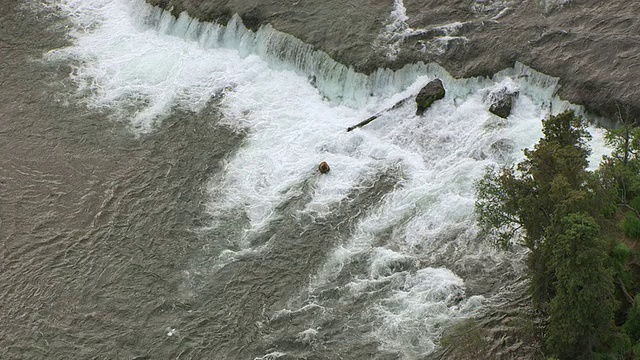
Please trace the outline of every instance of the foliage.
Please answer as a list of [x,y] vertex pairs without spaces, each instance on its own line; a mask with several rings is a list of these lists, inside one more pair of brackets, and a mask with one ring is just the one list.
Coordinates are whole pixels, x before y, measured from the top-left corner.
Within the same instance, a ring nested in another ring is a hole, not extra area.
[[590,138],[582,118],[576,116],[571,110],[543,121],[543,132],[545,136],[532,150],[525,150],[525,160],[515,167],[505,167],[499,170],[489,169],[484,176],[476,185],[477,193],[476,212],[482,233],[499,245],[508,246],[513,235],[521,228],[525,231],[525,245],[532,250],[536,250],[543,241],[546,228],[557,218],[569,213],[581,210],[587,197],[584,186],[588,179],[587,156],[591,153],[585,142]]
[[595,351],[613,331],[613,318],[616,307],[612,271],[607,267],[608,259],[607,242],[599,238],[600,228],[592,217],[582,214],[569,214],[561,219],[559,224],[549,229],[548,233],[552,256],[551,262],[556,274],[556,296],[551,300],[548,332],[546,341],[549,351],[562,359],[592,359]]
[[611,155],[604,157],[599,169],[603,174],[602,178],[610,189],[616,194],[616,199],[619,204],[628,204],[632,198],[640,197],[640,128],[634,127],[627,123],[623,123],[623,126],[618,129],[608,130],[605,137],[605,143],[609,146],[613,148]]
[[525,160],[518,165],[518,169],[522,175],[521,179],[526,189],[520,195],[525,197],[520,203],[520,212],[521,218],[526,218],[527,246],[533,250],[537,248],[543,240],[546,229],[554,220],[570,212],[579,211],[586,197],[583,187],[587,176],[586,168],[588,164],[587,159],[590,151],[585,142],[590,138],[583,119],[574,115],[571,110],[543,121],[543,131],[544,137],[535,145],[533,150],[524,150]]
[[496,169],[488,168],[483,178],[476,183],[477,193],[477,197],[475,209],[482,236],[492,241],[500,247],[507,248],[512,244],[512,240],[523,225],[519,218],[519,212],[520,204],[518,197],[524,190],[520,180],[516,175],[514,169],[510,167],[504,167],[499,174]]
[[606,142],[615,149],[610,156],[604,157],[598,172],[587,171],[587,159],[590,153],[587,142],[590,138],[583,119],[568,111],[543,121],[543,137],[533,148],[524,151],[525,159],[517,165],[488,169],[483,178],[476,183],[477,196],[476,213],[482,236],[502,247],[508,247],[517,242],[529,248],[528,268],[531,280],[532,299],[538,310],[549,316],[545,342],[551,354],[560,359],[625,359],[631,357],[632,341],[638,341],[634,326],[640,319],[638,305],[633,306],[621,331],[615,328],[614,319],[617,309],[621,316],[626,307],[618,307],[630,298],[627,290],[632,282],[628,264],[634,258],[630,249],[621,242],[612,240],[620,235],[618,224],[621,215],[625,218],[623,227],[627,235],[640,238],[640,129],[631,127],[627,121],[621,129],[608,132]]
[[[622,222],[623,232],[629,237],[636,240],[640,240],[640,196],[636,196],[628,204],[624,204],[624,208],[626,211],[625,216]],[[640,173],[635,175],[640,179]]]
[[626,322],[623,324],[622,328],[623,332],[627,334],[632,340],[636,341],[640,340],[640,293],[635,298],[634,302],[631,308],[629,309]]
[[638,343],[634,345],[633,350],[633,359],[640,359],[640,343]]
[[631,256],[631,251],[624,243],[620,242],[616,242],[613,247],[611,251],[612,257],[615,261],[617,263],[621,265],[625,263]]
[[[543,121],[543,137],[533,148],[524,151],[525,159],[517,165],[488,169],[483,178],[476,183],[477,196],[476,211],[481,236],[501,247],[508,247],[517,242],[529,248],[528,268],[531,281],[532,299],[538,310],[548,317],[545,342],[550,354],[559,359],[640,359],[640,302],[637,298],[629,310],[631,299],[629,289],[637,289],[640,280],[631,269],[630,264],[639,261],[621,239],[620,223],[622,218],[622,229],[629,238],[640,239],[640,128],[634,126],[636,122],[620,116],[621,128],[607,131],[606,143],[614,149],[611,155],[604,157],[598,170],[594,172],[587,171],[587,158],[590,153],[587,143],[590,137],[581,118],[569,111]],[[614,317],[618,323],[624,322],[621,328],[615,328]]]
[[636,162],[640,159],[640,152],[638,151],[640,148],[640,128],[632,126],[635,124],[629,124],[623,123],[622,126],[617,129],[612,129],[608,130],[605,136],[605,144],[614,149],[608,158],[610,158],[621,164],[625,165]]
[[628,261],[632,256],[632,252],[624,243],[620,241],[616,241],[611,249],[612,269],[614,273],[614,277],[619,280],[621,288],[618,290],[622,292],[619,296],[623,297],[626,295],[626,289],[630,284],[632,275],[626,265]]
[[548,265],[549,254],[544,243],[547,228],[569,213],[578,212],[593,213],[602,208],[592,201],[597,198],[589,195],[595,191],[586,187],[594,182],[593,175],[586,171],[588,155],[590,151],[586,143],[590,137],[583,119],[576,116],[571,110],[543,121],[543,138],[535,145],[533,150],[524,150],[525,159],[515,167],[505,167],[499,170],[489,168],[484,176],[476,185],[477,195],[476,212],[482,236],[503,247],[510,246],[515,234],[522,234],[523,244],[532,251],[528,260],[532,283],[533,300],[541,310],[554,294],[553,286],[554,276],[553,269]]
[[623,227],[624,233],[628,236],[633,239],[640,240],[640,220],[636,214],[632,211],[628,211],[625,216],[623,223]]
[[601,359],[614,360],[633,359],[632,355],[633,349],[633,344],[630,338],[624,333],[619,331],[615,331],[607,340],[609,344],[607,351],[599,353]]

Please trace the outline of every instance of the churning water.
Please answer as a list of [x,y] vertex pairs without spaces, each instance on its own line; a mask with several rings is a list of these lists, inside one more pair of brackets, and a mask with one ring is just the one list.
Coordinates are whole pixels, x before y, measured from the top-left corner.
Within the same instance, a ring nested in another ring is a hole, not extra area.
[[[163,124],[178,111],[212,119],[203,126],[219,129],[225,138],[211,138],[211,148],[227,147],[201,193],[189,193],[206,214],[206,221],[189,227],[199,244],[174,271],[178,279],[171,297],[185,308],[175,307],[162,330],[166,337],[181,339],[165,351],[167,357],[224,359],[271,358],[423,358],[436,351],[444,328],[469,317],[481,319],[492,332],[505,328],[497,314],[525,308],[523,252],[500,253],[477,238],[473,216],[474,184],[487,166],[512,163],[522,158],[522,148],[531,147],[541,136],[541,118],[573,106],[553,97],[556,81],[519,64],[490,78],[454,79],[437,65],[410,65],[398,71],[379,70],[368,76],[356,73],[296,39],[266,26],[252,33],[235,17],[225,26],[201,23],[182,14],[178,19],[139,0],[47,0],[31,7],[63,17],[73,44],[47,52],[46,61],[70,65],[75,89],[59,96],[108,116],[103,120],[124,124],[141,142],[154,137]],[[389,111],[366,127],[346,133],[346,128],[417,93],[421,87],[436,77],[442,79],[448,95],[418,118],[412,100]],[[521,92],[507,121],[488,113],[488,94],[506,87]],[[593,129],[594,165],[604,151],[601,131]],[[328,175],[318,175],[316,167],[323,160],[332,166]],[[168,166],[167,175],[176,164],[165,164],[151,153],[154,166]],[[494,352],[511,345],[495,340]],[[174,176],[189,178],[200,174],[186,172]],[[129,196],[153,196],[140,191]],[[186,241],[178,236],[172,242]]]

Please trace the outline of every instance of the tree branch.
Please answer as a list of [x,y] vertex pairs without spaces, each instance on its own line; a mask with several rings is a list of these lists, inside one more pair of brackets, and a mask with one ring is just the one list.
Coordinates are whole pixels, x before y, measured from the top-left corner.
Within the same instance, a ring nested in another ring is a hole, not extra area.
[[621,203],[617,205],[625,208],[631,211],[640,219],[640,212],[632,207],[625,203]]

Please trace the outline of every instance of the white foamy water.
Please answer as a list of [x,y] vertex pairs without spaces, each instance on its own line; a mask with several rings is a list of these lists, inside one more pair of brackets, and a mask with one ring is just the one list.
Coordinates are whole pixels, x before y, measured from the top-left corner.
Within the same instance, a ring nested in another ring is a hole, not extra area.
[[[128,121],[136,133],[150,133],[175,106],[199,112],[215,94],[224,93],[221,102],[225,125],[248,133],[243,146],[226,162],[225,171],[211,181],[209,211],[217,218],[238,210],[249,220],[245,233],[237,238],[223,239],[241,252],[262,250],[251,246],[248,235],[264,230],[277,215],[276,207],[299,193],[300,184],[314,176],[318,162],[327,161],[333,170],[313,184],[313,197],[302,211],[317,218],[327,216],[355,188],[381,173],[399,174],[401,182],[359,221],[352,234],[331,251],[322,270],[312,276],[307,292],[334,284],[344,268],[356,259],[365,259],[366,271],[353,274],[349,282],[341,285],[353,299],[377,290],[380,284],[389,284],[387,295],[371,304],[362,321],[374,321],[380,325],[370,336],[377,339],[383,348],[398,351],[408,359],[433,352],[443,329],[454,320],[475,315],[486,300],[497,294],[466,295],[465,280],[444,265],[455,260],[462,269],[466,261],[481,260],[487,273],[499,263],[512,261],[518,269],[519,256],[506,255],[476,243],[473,218],[474,182],[481,177],[486,166],[520,161],[523,148],[532,146],[541,136],[541,118],[571,106],[552,96],[556,82],[520,65],[488,79],[455,79],[435,65],[412,65],[395,73],[383,69],[369,76],[356,73],[292,38],[265,26],[255,34],[246,30],[236,18],[226,27],[200,23],[183,15],[177,20],[139,1],[70,0],[46,2],[72,21],[74,45],[48,53],[50,60],[72,60],[75,67],[72,75],[89,107],[110,111],[118,119]],[[433,105],[423,117],[416,117],[413,100],[385,114],[366,127],[347,133],[346,128],[406,97],[414,96],[422,86],[437,76],[443,79],[448,96]],[[486,98],[491,92],[507,86],[521,91],[511,115],[506,121],[489,114]],[[602,131],[594,131],[594,162],[606,151],[602,141]],[[237,253],[229,249],[218,258],[219,267],[235,259]],[[317,335],[313,329],[299,336],[306,342]],[[316,76],[316,88],[310,83],[308,76]],[[384,235],[385,242],[375,241]]]

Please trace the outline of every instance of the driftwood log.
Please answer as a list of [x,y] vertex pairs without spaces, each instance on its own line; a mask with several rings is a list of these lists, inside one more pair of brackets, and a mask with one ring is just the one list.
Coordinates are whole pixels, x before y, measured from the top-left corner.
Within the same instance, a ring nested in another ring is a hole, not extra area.
[[399,107],[405,103],[411,96],[408,97],[403,99],[399,101],[391,107],[383,110],[375,114],[368,118],[353,126],[347,128],[347,132],[349,132],[357,128],[363,127],[384,114],[385,113],[391,110],[393,110]]
[[372,121],[376,119],[383,114],[384,111],[376,114],[353,126],[347,128],[347,132],[349,132],[357,128],[363,127]]

